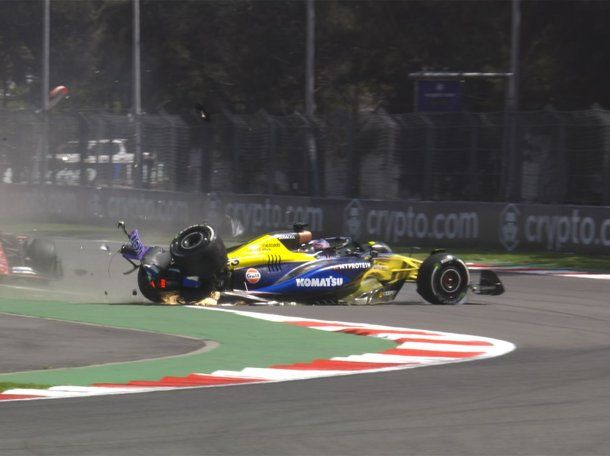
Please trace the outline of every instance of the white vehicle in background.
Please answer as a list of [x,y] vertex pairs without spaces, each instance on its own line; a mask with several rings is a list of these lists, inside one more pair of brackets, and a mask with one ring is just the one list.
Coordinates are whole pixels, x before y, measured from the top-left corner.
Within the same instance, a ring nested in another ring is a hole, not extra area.
[[[87,155],[83,161],[88,164],[99,163],[120,163],[125,164],[130,163],[134,163],[135,155],[127,152],[126,143],[127,139],[102,139],[98,140],[89,140],[87,144]],[[81,154],[78,150],[79,146],[79,141],[71,141],[59,147],[54,157],[57,160],[62,163],[80,163],[81,159]]]
[[[82,163],[88,165],[84,168],[86,175],[86,183],[92,183],[102,181],[110,181],[116,184],[133,185],[133,169],[135,162],[135,154],[127,151],[127,139],[117,138],[113,139],[88,140],[86,155]],[[74,185],[80,183],[81,163],[81,155],[78,141],[70,141],[59,147],[53,158],[54,162],[51,173],[55,174],[55,182]],[[142,162],[144,173],[144,177],[155,183],[163,178],[163,164],[155,164],[153,169],[153,156],[148,152],[142,152]]]

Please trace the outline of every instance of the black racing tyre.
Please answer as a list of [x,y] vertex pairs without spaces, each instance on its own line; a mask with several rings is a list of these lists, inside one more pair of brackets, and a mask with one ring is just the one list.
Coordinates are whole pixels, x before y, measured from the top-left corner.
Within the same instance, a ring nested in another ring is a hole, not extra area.
[[32,266],[36,271],[53,276],[57,274],[57,270],[59,263],[57,256],[55,243],[51,240],[34,238],[29,244],[27,248],[27,254],[31,261]]
[[212,291],[211,286],[192,289],[185,288],[176,293],[174,292],[160,291],[152,286],[149,280],[146,272],[143,267],[140,267],[138,271],[138,287],[142,295],[147,299],[155,303],[167,303],[166,299],[168,296],[177,294],[178,296],[179,303],[192,303],[197,302],[209,296]]
[[174,239],[170,245],[170,252],[174,261],[174,265],[178,267],[184,276],[197,276],[201,279],[206,280],[211,280],[215,277],[219,277],[226,268],[228,259],[225,246],[223,242],[212,227],[208,225],[195,225],[182,230]]
[[417,284],[417,292],[427,301],[433,304],[454,305],[461,304],[465,301],[468,289],[470,279],[468,269],[462,260],[448,253],[435,253],[428,257],[421,265],[418,273]]
[[161,293],[156,289],[152,286],[148,278],[146,271],[140,266],[137,279],[138,283],[138,287],[142,295],[147,299],[153,302],[158,303],[162,303],[163,301]]

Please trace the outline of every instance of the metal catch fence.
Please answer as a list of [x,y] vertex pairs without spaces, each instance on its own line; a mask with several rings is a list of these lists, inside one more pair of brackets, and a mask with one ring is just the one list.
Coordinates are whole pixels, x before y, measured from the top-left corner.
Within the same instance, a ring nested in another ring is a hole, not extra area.
[[238,115],[225,112],[212,116],[212,122],[195,123],[192,117],[161,114],[134,116],[97,112],[41,115],[35,113],[0,111],[0,176],[4,182],[50,183],[65,185],[89,185],[188,191],[250,193],[386,199],[449,201],[513,201],[610,205],[610,112],[597,108],[581,111],[560,112],[550,108],[542,111],[513,113],[418,113],[390,114],[382,110],[358,114],[338,112],[311,119],[299,114],[276,116],[263,111],[252,115]]

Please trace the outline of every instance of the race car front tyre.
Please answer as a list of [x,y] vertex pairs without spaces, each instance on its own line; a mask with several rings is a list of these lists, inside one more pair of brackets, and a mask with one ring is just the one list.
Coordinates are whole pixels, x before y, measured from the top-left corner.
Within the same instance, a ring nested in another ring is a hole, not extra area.
[[151,285],[147,274],[143,267],[140,266],[137,279],[138,283],[138,287],[142,295],[147,299],[153,302],[158,303],[162,303],[163,301],[161,293]]
[[174,239],[170,245],[170,252],[175,264],[185,276],[195,276],[199,277],[201,281],[209,281],[216,277],[219,277],[226,268],[228,260],[225,245],[214,229],[208,225],[195,225],[182,230]]
[[450,254],[441,252],[433,254],[426,259],[421,265],[418,273],[417,284],[417,292],[427,301],[433,304],[452,305],[462,304],[466,299],[470,279],[468,269],[462,260]]

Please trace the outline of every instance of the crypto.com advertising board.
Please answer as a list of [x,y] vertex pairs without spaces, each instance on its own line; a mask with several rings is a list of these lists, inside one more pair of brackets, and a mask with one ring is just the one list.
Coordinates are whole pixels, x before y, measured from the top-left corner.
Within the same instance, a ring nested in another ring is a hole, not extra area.
[[573,252],[601,252],[610,253],[610,207],[458,202],[403,202],[350,200],[343,210],[343,231],[361,239],[368,238],[383,240],[394,245],[409,245],[433,247],[481,247],[508,250],[533,250]]
[[525,250],[576,252],[599,252],[610,253],[610,207],[458,202],[409,202],[350,200],[343,210],[342,231],[360,239],[382,240],[394,245],[437,247],[484,247],[510,251]]
[[0,221],[30,221],[34,224],[49,221],[68,223],[82,223],[112,227],[118,219],[124,219],[130,227],[176,229],[205,221],[213,225],[225,224],[227,219],[239,221],[242,237],[250,237],[270,231],[290,229],[294,222],[308,223],[315,236],[349,235],[363,242],[370,240],[383,241],[396,246],[420,246],[426,248],[484,247],[512,251],[523,250],[610,253],[610,207],[460,202],[429,202],[391,201],[263,195],[246,195],[225,193],[209,194],[48,185],[0,184]]

